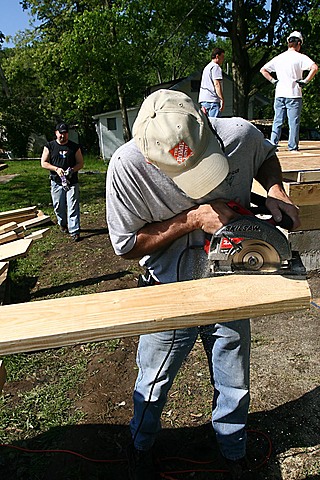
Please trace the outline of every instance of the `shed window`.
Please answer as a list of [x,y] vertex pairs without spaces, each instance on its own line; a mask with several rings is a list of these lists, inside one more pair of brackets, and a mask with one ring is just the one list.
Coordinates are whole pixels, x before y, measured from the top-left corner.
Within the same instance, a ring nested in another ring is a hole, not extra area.
[[110,118],[107,118],[107,126],[108,130],[117,130],[116,118],[114,117]]

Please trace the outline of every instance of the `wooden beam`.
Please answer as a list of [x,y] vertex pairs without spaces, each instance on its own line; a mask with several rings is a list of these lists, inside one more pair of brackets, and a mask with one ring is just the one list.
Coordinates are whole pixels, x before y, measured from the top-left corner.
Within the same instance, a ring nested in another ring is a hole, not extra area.
[[9,261],[19,257],[25,256],[28,252],[30,248],[33,241],[32,239],[25,239],[23,238],[0,246],[0,262]]
[[310,291],[306,280],[288,278],[278,275],[233,275],[146,287],[113,291],[102,293],[39,301],[20,304],[5,305],[1,307],[0,338],[0,355],[40,350],[75,344],[100,341],[108,339],[220,322],[310,308]]
[[0,234],[6,233],[12,230],[16,230],[14,229],[18,227],[18,224],[15,222],[8,222],[8,223],[1,225],[0,226]]
[[4,211],[5,212],[0,212],[0,218],[4,218],[14,216],[18,216],[18,217],[24,214],[33,213],[35,213],[36,215],[37,207],[35,206],[30,206],[32,207],[27,207],[19,209]]
[[0,393],[1,393],[6,380],[6,373],[5,366],[3,360],[0,360]]
[[290,181],[303,183],[310,182],[319,182],[320,180],[320,169],[314,169],[312,170],[297,170],[283,171],[283,177],[285,181]]
[[304,231],[309,230],[320,230],[320,205],[300,205],[299,208],[299,216],[301,223],[301,225],[298,230]]
[[299,206],[304,205],[316,205],[320,204],[320,183],[307,183],[287,182],[283,182],[286,193],[288,194],[293,202],[294,203]]
[[16,240],[20,237],[18,235],[15,231],[11,231],[3,234],[0,234],[0,245],[3,244],[8,243],[12,241]]
[[29,220],[22,222],[19,223],[19,226],[21,226],[25,229],[33,228],[33,227],[41,225],[50,223],[51,221],[51,217],[48,215],[41,215],[43,216],[38,216]]
[[50,230],[50,228],[45,228],[43,229],[37,230],[26,236],[25,237],[26,239],[30,239],[35,240],[44,238],[49,232]]
[[8,216],[9,217],[0,218],[0,224],[2,225],[8,222],[13,222],[13,221],[19,224],[20,222],[24,222],[28,220],[32,219],[36,217],[36,214],[31,212],[32,213],[27,213],[19,215],[21,216],[16,215]]
[[1,260],[0,265],[0,275],[7,270],[8,266],[8,262],[2,262]]

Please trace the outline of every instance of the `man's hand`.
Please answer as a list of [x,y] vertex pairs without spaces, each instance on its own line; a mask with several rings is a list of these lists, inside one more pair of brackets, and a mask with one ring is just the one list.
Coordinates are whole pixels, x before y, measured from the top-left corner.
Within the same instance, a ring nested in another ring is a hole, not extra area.
[[292,220],[293,223],[292,230],[296,229],[300,226],[299,211],[298,207],[294,205],[290,199],[282,189],[271,188],[268,193],[268,196],[265,204],[275,221],[278,223],[282,220],[282,212],[286,213]]
[[306,80],[302,79],[298,80],[296,80],[296,84],[297,83],[302,87],[306,86],[308,83]]
[[63,177],[64,175],[64,171],[61,167],[57,167],[56,166],[55,171],[60,177]]
[[209,234],[213,234],[220,228],[239,216],[236,212],[230,208],[227,204],[229,200],[222,199],[218,199],[208,204],[199,205],[195,210],[195,213],[197,216],[198,227],[204,231]]
[[272,77],[270,81],[274,86],[276,86],[279,80]]

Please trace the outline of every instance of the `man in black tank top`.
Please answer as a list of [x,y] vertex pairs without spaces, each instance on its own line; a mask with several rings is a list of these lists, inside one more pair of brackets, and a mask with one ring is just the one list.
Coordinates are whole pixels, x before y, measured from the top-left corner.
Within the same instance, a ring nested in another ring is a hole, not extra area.
[[80,237],[80,214],[78,172],[83,166],[83,157],[79,145],[69,140],[68,135],[68,125],[61,123],[56,126],[55,131],[56,139],[47,143],[44,147],[41,159],[41,166],[50,171],[51,195],[55,214],[60,228],[63,233],[69,232],[74,241],[79,241]]

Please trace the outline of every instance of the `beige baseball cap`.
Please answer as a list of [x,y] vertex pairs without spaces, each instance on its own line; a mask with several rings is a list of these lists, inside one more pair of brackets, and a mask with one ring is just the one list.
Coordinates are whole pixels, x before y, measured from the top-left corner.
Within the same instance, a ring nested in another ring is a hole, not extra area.
[[229,170],[228,162],[222,151],[214,134],[211,130],[205,115],[186,94],[173,90],[161,89],[151,94],[144,100],[133,126],[133,136],[136,143],[148,162],[156,166],[167,175],[190,197],[196,199],[203,197],[218,186],[225,178]]

